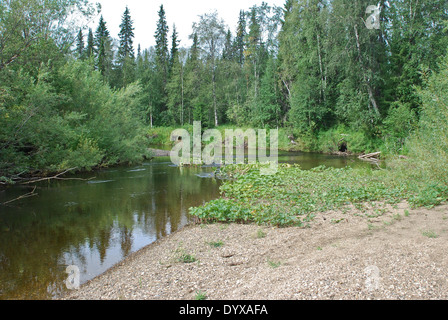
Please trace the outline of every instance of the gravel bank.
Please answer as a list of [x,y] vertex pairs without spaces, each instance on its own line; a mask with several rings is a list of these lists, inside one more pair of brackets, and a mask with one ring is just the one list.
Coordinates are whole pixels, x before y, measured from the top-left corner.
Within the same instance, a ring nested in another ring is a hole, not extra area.
[[148,299],[166,300],[177,299],[194,300],[198,292],[204,293],[209,300],[254,300],[365,299],[448,299],[448,204],[431,209],[410,210],[404,202],[395,207],[387,206],[387,213],[378,214],[378,209],[357,210],[351,209],[347,212],[330,212],[317,215],[308,228],[282,228],[262,227],[254,225],[216,224],[190,226],[155,243],[138,252],[105,273],[82,286],[79,290],[72,292],[63,299]]

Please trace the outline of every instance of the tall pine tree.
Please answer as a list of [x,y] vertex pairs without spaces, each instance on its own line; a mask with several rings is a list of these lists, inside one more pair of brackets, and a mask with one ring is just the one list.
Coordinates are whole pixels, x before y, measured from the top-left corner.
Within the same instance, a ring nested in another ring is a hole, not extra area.
[[125,11],[122,17],[122,21],[120,25],[120,30],[119,35],[120,45],[118,51],[118,64],[116,67],[116,86],[120,87],[124,87],[126,86],[135,80],[135,55],[133,46],[134,32],[133,22],[130,15],[130,11],[127,5]]
[[157,27],[155,35],[156,44],[155,49],[156,47],[156,55],[158,72],[160,73],[161,79],[165,86],[167,81],[168,75],[169,62],[168,39],[168,33],[169,29],[167,25],[166,17],[165,12],[163,5],[161,5],[158,13],[159,19],[157,23]]
[[112,41],[108,29],[104,20],[103,15],[100,18],[98,27],[95,34],[95,42],[96,62],[97,68],[106,79],[108,81],[112,80],[111,79],[112,66],[113,60]]
[[93,32],[91,28],[89,28],[89,32],[88,34],[86,51],[85,53],[87,58],[91,58],[94,54],[95,49],[94,38]]
[[178,53],[179,48],[178,48],[180,40],[178,40],[178,34],[175,25],[173,25],[172,38],[171,48],[170,52],[169,65],[169,75],[176,61]]
[[84,38],[83,33],[81,28],[77,36],[76,43],[76,53],[78,57],[79,58],[83,58],[84,54]]
[[[155,88],[157,92],[157,97],[153,100],[154,102],[152,106],[150,117],[152,122],[156,125],[163,125],[169,122],[167,111],[167,103],[166,86],[168,81],[169,69],[168,30],[165,12],[163,5],[161,5],[158,14],[159,18],[155,34],[155,43],[156,41],[155,50]],[[158,117],[155,117],[156,113]]]
[[125,12],[124,12],[120,26],[119,39],[120,39],[119,56],[120,59],[123,60],[127,58],[134,58],[135,56],[133,45],[134,33],[133,21],[131,20],[130,11],[128,7],[126,6]]
[[238,63],[242,66],[244,62],[245,41],[246,35],[246,22],[245,13],[242,9],[239,14],[238,24],[237,28],[237,32],[235,40],[235,45],[237,53]]

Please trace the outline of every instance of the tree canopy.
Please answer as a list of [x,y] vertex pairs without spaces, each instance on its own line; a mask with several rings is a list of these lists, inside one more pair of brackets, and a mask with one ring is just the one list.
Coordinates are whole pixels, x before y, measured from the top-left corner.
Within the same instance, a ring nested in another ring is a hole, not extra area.
[[424,104],[419,90],[427,85],[426,78],[438,71],[448,46],[448,0],[379,1],[377,28],[371,28],[368,0],[287,0],[282,8],[264,3],[252,6],[248,11],[235,8],[236,26],[228,26],[220,17],[218,12],[200,13],[191,28],[190,45],[180,42],[175,23],[170,31],[164,6],[159,7],[153,48],[143,48],[134,42],[133,16],[128,7],[124,7],[119,34],[112,35],[102,15],[96,28],[88,28],[85,22],[100,10],[85,0],[8,0],[0,2],[0,170],[5,175],[36,170],[61,170],[70,167],[84,168],[139,159],[145,155],[144,145],[145,131],[154,126],[185,126],[201,120],[205,128],[226,125],[285,128],[293,137],[315,142],[308,144],[309,149],[323,151],[323,145],[335,145],[333,134],[353,134],[358,152],[381,148],[390,152],[406,152],[405,143],[417,128]]

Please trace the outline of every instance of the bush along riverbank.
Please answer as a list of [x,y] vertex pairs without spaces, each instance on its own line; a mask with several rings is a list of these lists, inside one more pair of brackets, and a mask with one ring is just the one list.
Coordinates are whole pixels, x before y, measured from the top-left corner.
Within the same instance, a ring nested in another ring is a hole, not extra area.
[[[303,170],[297,165],[280,165],[277,174],[264,176],[260,174],[260,164],[252,165],[230,165],[222,168],[220,174],[226,177],[220,189],[222,195],[220,199],[209,202],[202,206],[190,209],[190,214],[198,218],[199,222],[226,222],[253,223],[283,227],[292,226],[306,226],[318,213],[333,210],[345,210],[351,205],[361,210],[363,206],[376,203],[389,204],[396,204],[402,201],[408,201],[411,206],[433,206],[439,204],[448,199],[448,188],[420,177],[406,174],[411,163],[404,161],[398,164],[392,164],[392,168],[379,170],[346,168],[340,169],[321,167],[310,170]],[[378,216],[382,212],[379,207]]]

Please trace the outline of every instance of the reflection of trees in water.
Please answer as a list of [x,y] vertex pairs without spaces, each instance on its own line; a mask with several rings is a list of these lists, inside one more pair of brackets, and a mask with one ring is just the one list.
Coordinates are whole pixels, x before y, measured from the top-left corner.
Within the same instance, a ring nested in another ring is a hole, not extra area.
[[121,236],[120,239],[121,248],[123,257],[127,256],[130,252],[131,254],[132,244],[132,228],[130,229],[125,226],[121,228],[120,233]]
[[96,246],[98,250],[100,257],[101,264],[102,263],[104,263],[104,260],[106,256],[107,250],[109,247],[111,241],[112,233],[112,228],[108,228],[110,229],[103,229],[99,230],[99,234],[98,237],[95,242],[96,242]]
[[132,252],[133,234],[137,228],[147,235],[162,237],[182,226],[184,217],[189,207],[198,205],[218,195],[217,184],[211,179],[202,179],[194,175],[201,169],[182,170],[161,166],[149,166],[143,177],[137,177],[138,172],[133,175],[120,170],[104,175],[100,172],[96,174],[98,180],[114,180],[114,182],[98,184],[91,184],[71,182],[57,182],[40,187],[39,197],[21,203],[21,208],[5,208],[0,218],[0,298],[48,298],[52,296],[47,291],[59,292],[65,290],[65,264],[80,263],[80,270],[86,270],[87,256],[97,250],[101,264],[106,261],[108,250],[115,245],[119,247],[124,257]]

